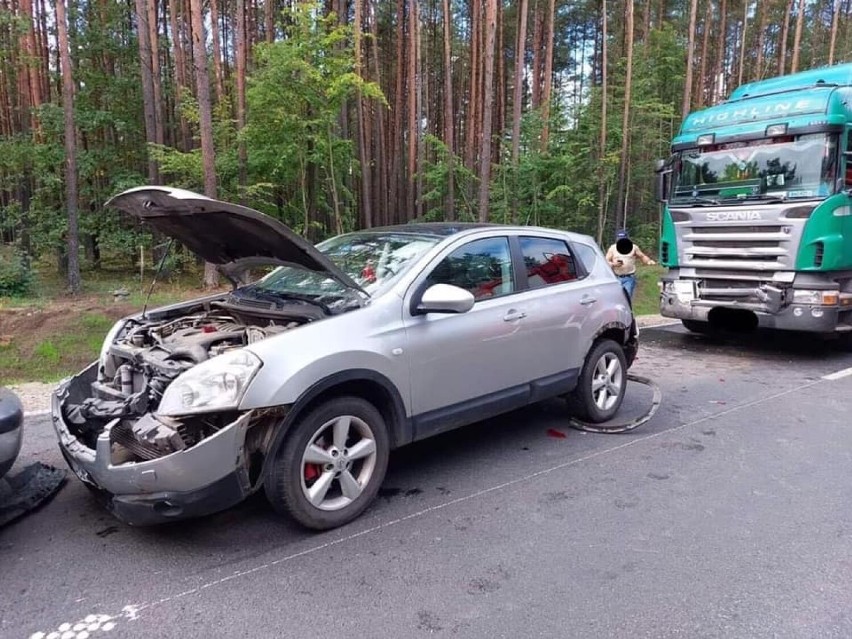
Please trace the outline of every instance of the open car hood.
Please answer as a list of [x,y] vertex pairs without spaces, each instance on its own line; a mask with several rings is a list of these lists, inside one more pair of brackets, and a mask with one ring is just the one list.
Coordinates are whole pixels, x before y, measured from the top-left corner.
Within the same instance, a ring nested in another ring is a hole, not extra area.
[[220,201],[186,190],[162,186],[144,186],[127,190],[111,198],[106,204],[132,215],[164,235],[177,240],[206,261],[224,267],[248,262],[292,265],[316,272],[324,273],[348,287],[363,291],[356,282],[310,243],[273,218],[247,207]]

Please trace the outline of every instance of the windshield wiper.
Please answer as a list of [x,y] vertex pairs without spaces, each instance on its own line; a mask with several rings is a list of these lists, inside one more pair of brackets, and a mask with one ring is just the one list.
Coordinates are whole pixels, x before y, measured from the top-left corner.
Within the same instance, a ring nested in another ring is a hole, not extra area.
[[327,315],[333,314],[327,305],[315,298],[292,293],[263,289],[253,284],[241,288],[240,291],[249,293],[249,295],[257,299],[278,302],[290,300],[307,303],[319,308]]
[[703,196],[679,196],[672,200],[673,204],[680,200],[685,200],[685,203],[696,204],[700,204],[719,205],[719,200],[714,198]]
[[788,199],[784,196],[761,194],[749,194],[747,195],[742,195],[727,197],[720,200],[721,203],[744,201],[762,201],[776,203],[781,203]]

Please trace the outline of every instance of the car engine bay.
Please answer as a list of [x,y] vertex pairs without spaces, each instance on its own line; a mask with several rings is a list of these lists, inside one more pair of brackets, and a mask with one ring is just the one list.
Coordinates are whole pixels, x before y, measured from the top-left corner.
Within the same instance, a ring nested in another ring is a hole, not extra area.
[[88,447],[93,448],[99,435],[109,427],[113,464],[151,460],[192,447],[234,421],[240,415],[235,411],[218,411],[187,416],[171,417],[155,413],[166,389],[181,374],[200,363],[227,352],[241,348],[326,316],[320,309],[297,303],[286,306],[265,304],[247,308],[243,301],[232,294],[225,298],[150,316],[128,319],[105,344],[94,375],[76,377],[62,403],[62,411],[74,435]]

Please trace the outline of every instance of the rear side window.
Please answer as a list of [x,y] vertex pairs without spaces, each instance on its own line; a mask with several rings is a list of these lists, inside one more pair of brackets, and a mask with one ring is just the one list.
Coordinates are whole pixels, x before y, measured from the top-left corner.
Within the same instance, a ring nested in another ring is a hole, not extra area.
[[557,239],[537,237],[521,237],[519,240],[530,288],[539,288],[578,279],[579,275],[575,258],[566,242]]
[[586,273],[591,273],[594,269],[597,258],[597,253],[595,249],[588,245],[580,243],[574,243],[573,246],[576,251],[578,257],[585,269]]

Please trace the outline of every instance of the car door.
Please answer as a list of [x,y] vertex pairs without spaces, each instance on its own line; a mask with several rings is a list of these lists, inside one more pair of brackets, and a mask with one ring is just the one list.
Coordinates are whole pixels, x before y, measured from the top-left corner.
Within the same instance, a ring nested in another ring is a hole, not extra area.
[[[417,439],[525,404],[529,395],[528,381],[535,363],[528,357],[520,337],[526,315],[519,292],[508,237],[500,235],[471,240],[447,252],[419,277],[410,289],[404,306],[407,352],[410,369],[412,414]],[[475,297],[474,307],[464,314],[443,313],[415,314],[411,308],[423,290],[437,283],[451,284],[469,290]]]
[[582,342],[582,334],[592,308],[598,304],[591,281],[583,265],[565,238],[526,234],[517,236],[518,250],[525,269],[521,276],[526,278],[525,306],[528,310],[528,319],[523,329],[531,335],[524,339],[528,356],[538,361],[538,374],[534,389],[535,395],[546,396],[571,389],[582,366],[586,350]]

